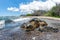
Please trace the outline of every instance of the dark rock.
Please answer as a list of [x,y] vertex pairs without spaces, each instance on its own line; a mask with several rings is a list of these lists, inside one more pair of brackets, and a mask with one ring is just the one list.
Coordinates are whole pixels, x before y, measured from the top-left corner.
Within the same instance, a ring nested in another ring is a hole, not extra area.
[[11,19],[7,19],[9,20],[5,20],[5,24],[7,24],[13,22]]

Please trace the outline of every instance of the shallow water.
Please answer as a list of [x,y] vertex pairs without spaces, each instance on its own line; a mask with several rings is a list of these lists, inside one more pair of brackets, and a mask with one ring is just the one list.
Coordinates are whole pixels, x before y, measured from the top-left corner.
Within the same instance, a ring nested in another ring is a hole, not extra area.
[[[23,22],[27,22],[25,19],[24,21],[20,21],[15,23],[7,24],[6,25],[4,29],[0,30],[0,40],[60,40],[60,32],[56,33],[50,32],[44,32],[42,33],[36,30],[30,32],[26,32],[20,28],[20,27]],[[48,26],[53,27],[55,27],[60,28],[60,21],[55,20],[43,19],[41,17],[41,20],[43,20],[47,22],[48,24]]]

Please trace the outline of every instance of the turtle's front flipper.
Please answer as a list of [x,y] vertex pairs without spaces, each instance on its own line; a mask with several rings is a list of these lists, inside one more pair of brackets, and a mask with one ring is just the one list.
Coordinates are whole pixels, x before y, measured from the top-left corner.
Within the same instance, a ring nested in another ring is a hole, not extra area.
[[53,27],[52,32],[56,32],[54,33],[59,32],[59,29],[58,28],[54,28]]
[[58,28],[48,27],[45,26],[44,28],[43,26],[42,30],[40,26],[39,31],[44,32],[55,32],[55,33],[59,32],[59,29]]

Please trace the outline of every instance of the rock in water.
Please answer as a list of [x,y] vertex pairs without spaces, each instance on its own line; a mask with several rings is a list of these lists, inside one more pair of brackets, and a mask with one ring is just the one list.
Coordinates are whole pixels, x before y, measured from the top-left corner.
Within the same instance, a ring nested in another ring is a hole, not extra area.
[[10,19],[6,19],[8,20],[5,20],[5,24],[7,24],[12,22],[14,21]]

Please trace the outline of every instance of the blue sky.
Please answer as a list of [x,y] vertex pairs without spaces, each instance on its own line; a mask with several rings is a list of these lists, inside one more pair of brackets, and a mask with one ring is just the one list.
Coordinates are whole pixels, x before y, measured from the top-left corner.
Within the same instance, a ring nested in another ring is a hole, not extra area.
[[[37,6],[35,7],[36,9],[33,9],[33,10],[39,9],[40,10],[39,8],[42,6],[41,4],[43,4],[43,1],[45,5],[44,6],[46,6],[46,3],[48,3],[48,7],[47,8],[50,8],[50,6],[52,7],[55,6],[55,3],[52,2],[51,0],[38,0],[37,2],[36,0],[0,0],[0,16],[19,16],[20,14],[23,14],[19,11],[22,10],[22,12],[31,12],[32,10],[30,10],[32,6],[33,7],[33,6]],[[59,2],[60,3],[60,1],[58,0],[58,1],[54,0],[54,2]],[[41,6],[39,6],[40,4]],[[28,7],[29,5],[30,7]],[[45,9],[42,9],[45,10]],[[46,1],[48,1],[46,2]],[[34,3],[36,3],[34,4]],[[43,7],[43,8],[45,8]],[[27,10],[27,9],[29,9]],[[36,5],[35,4],[36,4]],[[53,5],[52,4],[53,4]],[[50,5],[50,6],[49,5]],[[51,5],[52,5],[52,6]],[[17,9],[18,9],[18,10]],[[17,10],[17,11],[16,11]]]
[[22,3],[26,4],[27,2],[31,2],[33,0],[0,0],[0,16],[14,16],[12,15],[16,16],[20,14],[20,12],[12,12],[7,10],[7,8],[12,6],[13,7],[17,7],[18,8],[20,3]]

